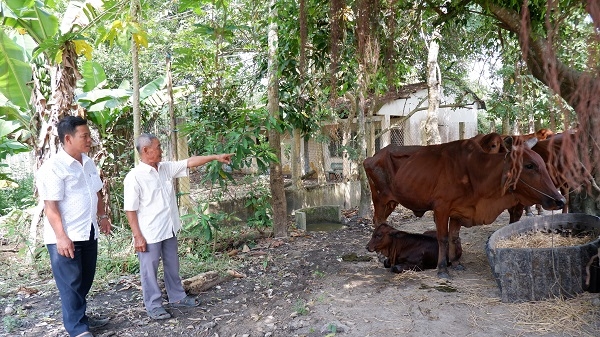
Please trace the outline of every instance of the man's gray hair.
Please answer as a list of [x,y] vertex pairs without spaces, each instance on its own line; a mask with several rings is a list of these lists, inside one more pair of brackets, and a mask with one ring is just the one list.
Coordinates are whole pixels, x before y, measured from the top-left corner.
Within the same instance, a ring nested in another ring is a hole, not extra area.
[[158,138],[154,135],[146,133],[142,133],[136,140],[135,142],[135,146],[139,154],[143,153],[141,152],[143,147],[150,146],[153,140]]

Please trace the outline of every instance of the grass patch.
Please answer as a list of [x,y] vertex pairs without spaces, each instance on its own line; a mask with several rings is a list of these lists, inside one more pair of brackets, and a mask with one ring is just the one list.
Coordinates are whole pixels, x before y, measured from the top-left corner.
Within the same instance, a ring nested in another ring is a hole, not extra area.
[[302,315],[307,315],[309,312],[309,310],[305,303],[302,299],[298,299],[295,303],[294,305],[294,309],[297,314]]
[[[0,224],[0,233],[5,242],[0,253],[0,267],[3,271],[0,275],[0,296],[14,294],[21,287],[35,288],[41,291],[56,291],[54,284],[48,281],[53,278],[48,253],[41,237],[42,230],[38,229],[38,242],[34,248],[27,242],[31,218],[30,212],[14,209]],[[237,260],[230,257],[227,253],[232,250],[239,249],[263,236],[258,230],[244,225],[227,225],[220,226],[217,235],[210,240],[197,236],[198,232],[180,231],[179,239],[180,272],[183,279],[208,271],[215,271],[225,275],[227,270],[236,268],[238,264]],[[126,219],[113,221],[113,233],[108,236],[101,234],[99,239],[97,268],[92,292],[108,290],[113,281],[127,275],[139,275],[139,262],[132,243],[132,235]],[[33,263],[26,263],[27,252],[33,250]]]

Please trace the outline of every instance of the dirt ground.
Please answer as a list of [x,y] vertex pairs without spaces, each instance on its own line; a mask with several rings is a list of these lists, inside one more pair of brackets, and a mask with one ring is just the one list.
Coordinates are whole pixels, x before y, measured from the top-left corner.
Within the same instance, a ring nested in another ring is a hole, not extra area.
[[[534,303],[502,303],[484,249],[487,238],[498,228],[508,222],[508,214],[502,214],[494,224],[461,229],[464,271],[451,271],[451,280],[438,279],[435,270],[394,274],[385,269],[375,255],[364,248],[372,233],[370,221],[356,217],[352,211],[346,211],[346,226],[331,232],[294,232],[288,240],[265,239],[249,251],[234,256],[240,263],[237,271],[247,277],[229,280],[198,295],[201,304],[199,308],[169,309],[174,318],[161,321],[152,321],[147,317],[142,305],[138,276],[124,277],[112,284],[110,291],[94,292],[89,298],[89,313],[111,318],[109,324],[93,332],[97,336],[212,336],[216,337],[321,336],[375,337],[392,336],[600,336],[600,294],[585,293],[572,300],[551,300]],[[25,290],[15,294],[14,306],[23,313],[25,325],[10,334],[0,332],[0,336],[67,336],[61,324],[60,304],[55,290],[28,295]],[[434,228],[430,212],[420,218],[401,212],[392,214],[389,223],[405,231],[420,232]],[[7,317],[3,309],[0,316]]]

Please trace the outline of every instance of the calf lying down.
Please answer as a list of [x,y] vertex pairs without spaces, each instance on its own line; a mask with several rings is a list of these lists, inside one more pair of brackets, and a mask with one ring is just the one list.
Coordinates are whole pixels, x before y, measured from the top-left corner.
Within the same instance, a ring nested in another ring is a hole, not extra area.
[[[384,223],[377,227],[374,231],[371,239],[365,248],[371,252],[377,252],[385,256],[384,266],[391,269],[392,272],[399,273],[409,270],[414,270],[418,271],[437,268],[439,251],[439,247],[436,235],[436,231],[428,231],[422,234],[414,233],[410,233],[398,230]],[[462,254],[462,248],[459,240],[456,244],[456,251],[457,260]]]

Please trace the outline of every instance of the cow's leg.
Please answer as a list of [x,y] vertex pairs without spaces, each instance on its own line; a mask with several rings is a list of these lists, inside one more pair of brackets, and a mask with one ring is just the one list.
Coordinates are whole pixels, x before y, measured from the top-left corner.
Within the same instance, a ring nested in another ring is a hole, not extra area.
[[460,232],[461,225],[459,221],[451,218],[449,224],[449,239],[448,256],[448,260],[450,264],[454,269],[459,270],[464,270],[464,266],[460,262],[460,255],[457,253],[458,249],[461,245],[459,234]]
[[537,204],[535,205],[538,215],[543,215],[543,210],[541,205],[539,204]]
[[533,213],[531,209],[531,206],[526,206],[525,208],[525,212],[526,216],[533,216]]
[[438,257],[437,272],[438,277],[443,278],[450,278],[447,267],[448,254],[448,222],[449,218],[447,212],[438,211],[434,211],[434,218],[436,225],[438,245],[439,247]]
[[509,216],[509,223],[513,223],[514,222],[519,221],[523,214],[524,206],[525,205],[519,204],[509,209],[508,208]]
[[569,197],[569,190],[565,188],[561,188],[561,193],[565,198],[565,204],[562,210],[562,213],[568,213]]

